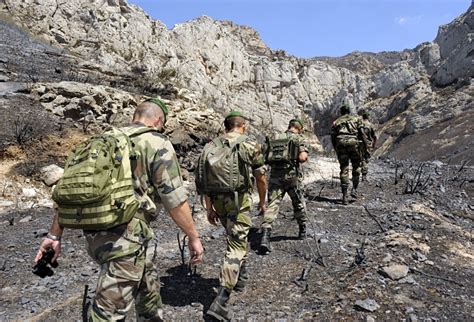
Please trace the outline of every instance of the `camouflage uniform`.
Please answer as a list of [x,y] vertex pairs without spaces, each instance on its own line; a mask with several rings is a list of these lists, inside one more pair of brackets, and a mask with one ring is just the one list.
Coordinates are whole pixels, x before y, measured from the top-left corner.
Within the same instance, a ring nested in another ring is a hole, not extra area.
[[335,120],[332,127],[332,141],[335,148],[340,166],[340,175],[341,187],[347,189],[349,185],[349,160],[352,164],[352,174],[353,188],[357,189],[361,172],[360,163],[361,165],[360,146],[361,143],[360,138],[360,133],[362,125],[362,120],[359,116],[346,114]]
[[[237,203],[234,194],[218,194],[211,196],[212,203],[220,221],[226,230],[227,236],[227,246],[225,256],[220,275],[220,285],[228,289],[232,290],[236,284],[239,277],[240,268],[245,265],[248,254],[248,236],[252,223],[249,213],[250,209],[252,203],[250,193],[238,193]],[[244,159],[248,159],[254,175],[265,175],[265,169],[263,156],[257,143],[250,139],[246,139],[240,146],[240,151]],[[223,135],[222,137],[232,143],[240,136],[244,135],[237,132],[230,132]]]
[[[85,231],[88,253],[101,267],[98,283],[90,320],[95,321],[107,321],[124,319],[131,307],[134,299],[138,320],[145,320],[159,315],[161,303],[157,270],[154,263],[157,243],[153,230],[149,227],[149,221],[153,219],[157,212],[155,203],[160,203],[169,211],[187,200],[187,192],[183,185],[179,167],[175,152],[169,140],[164,136],[156,132],[148,132],[132,138],[135,151],[139,154],[138,163],[132,164],[136,178],[135,188],[140,194],[145,190],[150,197],[143,197],[141,206],[136,215],[128,224],[122,225],[106,231]],[[139,124],[124,129],[126,133],[133,130]]]
[[368,163],[373,151],[376,140],[375,129],[373,124],[367,119],[362,119],[362,129],[361,133],[362,135],[362,139],[365,143],[361,145],[361,171],[364,178],[368,174]]
[[[273,223],[276,219],[279,212],[280,203],[287,192],[292,201],[294,216],[300,226],[305,224],[307,220],[302,188],[302,175],[299,168],[299,164],[295,165],[283,164],[281,166],[274,163],[271,167],[268,192],[268,205],[263,218],[262,228],[267,229],[271,229]],[[304,143],[304,138],[300,135],[287,131],[279,135],[275,138],[284,138],[289,135],[298,146],[298,154],[304,152],[308,152],[308,148]]]

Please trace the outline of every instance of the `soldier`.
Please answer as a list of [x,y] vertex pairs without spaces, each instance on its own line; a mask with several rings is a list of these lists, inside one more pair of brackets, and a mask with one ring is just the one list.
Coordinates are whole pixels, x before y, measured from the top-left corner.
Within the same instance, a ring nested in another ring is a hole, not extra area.
[[370,122],[369,117],[370,117],[369,112],[365,110],[361,110],[359,114],[362,116],[362,122],[363,126],[361,131],[363,144],[361,146],[361,163],[362,181],[366,181],[368,170],[368,164],[376,144],[377,138],[375,133],[375,129],[374,125]]
[[263,218],[262,229],[263,233],[260,246],[260,253],[265,254],[270,251],[270,238],[272,226],[278,215],[280,203],[287,192],[292,201],[294,215],[299,227],[299,231],[298,238],[303,240],[306,236],[306,209],[303,196],[303,192],[301,188],[302,182],[301,164],[307,161],[308,157],[308,148],[304,143],[304,139],[301,135],[304,129],[302,120],[293,119],[289,121],[288,129],[283,133],[277,134],[272,140],[268,139],[265,149],[266,161],[271,167],[269,182],[268,197],[268,206]]
[[349,160],[352,165],[352,182],[353,184],[351,194],[353,198],[358,198],[357,190],[359,183],[359,179],[361,171],[360,165],[361,161],[360,153],[361,135],[362,121],[360,117],[356,115],[350,115],[350,107],[344,102],[340,107],[341,116],[334,121],[332,127],[331,138],[333,146],[335,149],[340,165],[340,177],[342,193],[342,201],[344,205],[348,205],[347,194],[349,183]]
[[[187,193],[182,181],[179,166],[175,152],[168,138],[157,131],[162,132],[166,120],[167,106],[158,98],[140,103],[135,110],[131,127],[150,127],[158,130],[144,133],[130,139],[142,157],[134,169],[135,177],[140,183],[135,183],[135,190],[147,191],[150,202],[149,206],[153,212],[140,208],[130,222],[104,231],[84,231],[88,254],[101,266],[90,321],[107,321],[124,320],[134,301],[138,321],[159,321],[163,320],[157,269],[154,262],[156,255],[157,241],[149,221],[155,219],[150,213],[156,214],[156,204],[162,204],[175,222],[189,238],[189,250],[193,263],[201,262],[203,252],[203,248],[192,219]],[[60,226],[57,212],[45,240],[44,238],[34,261],[38,262],[46,249],[51,248],[55,251],[54,262],[61,252],[61,238],[64,228]]]
[[[230,168],[238,167],[238,173],[229,176],[242,178],[244,184],[238,184],[234,191],[222,187],[229,185],[226,178],[219,182],[221,178],[227,177],[229,166],[218,167],[213,170],[218,172],[218,176],[213,176],[208,168],[197,169],[196,176],[196,184],[199,193],[204,194],[208,221],[213,225],[217,225],[218,220],[226,230],[227,247],[219,278],[220,284],[218,293],[206,314],[221,320],[230,320],[227,305],[232,290],[243,291],[248,277],[247,267],[248,247],[248,236],[252,223],[249,213],[252,201],[250,194],[252,187],[249,170],[251,169],[255,178],[259,197],[258,208],[261,212],[265,211],[266,182],[264,160],[259,145],[253,140],[245,135],[247,124],[242,112],[232,111],[224,119],[225,134],[215,139],[204,147],[198,164],[204,164],[208,162],[215,164],[219,162],[216,158],[224,150],[223,145],[229,146],[228,151],[238,150],[240,161],[231,164]],[[200,171],[209,171],[206,175],[201,178]],[[221,188],[214,190],[211,186]],[[205,151],[214,151],[209,154]]]

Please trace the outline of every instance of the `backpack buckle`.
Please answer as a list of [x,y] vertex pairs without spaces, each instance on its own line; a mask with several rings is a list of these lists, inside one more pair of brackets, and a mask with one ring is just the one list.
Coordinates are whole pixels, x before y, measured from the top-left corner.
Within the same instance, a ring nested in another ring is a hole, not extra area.
[[125,207],[125,203],[120,201],[115,201],[114,204],[118,209],[124,209]]

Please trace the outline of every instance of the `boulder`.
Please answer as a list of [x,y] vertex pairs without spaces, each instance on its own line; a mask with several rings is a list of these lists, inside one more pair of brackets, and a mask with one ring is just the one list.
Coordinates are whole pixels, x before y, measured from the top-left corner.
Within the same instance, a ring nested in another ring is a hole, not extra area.
[[398,280],[403,278],[406,277],[409,271],[409,267],[405,265],[399,264],[391,264],[391,265],[383,267],[381,271],[380,272],[382,275],[387,277],[393,280]]
[[56,184],[63,175],[64,171],[64,169],[54,164],[51,164],[40,169],[40,176],[42,181],[48,186],[52,186],[52,185]]

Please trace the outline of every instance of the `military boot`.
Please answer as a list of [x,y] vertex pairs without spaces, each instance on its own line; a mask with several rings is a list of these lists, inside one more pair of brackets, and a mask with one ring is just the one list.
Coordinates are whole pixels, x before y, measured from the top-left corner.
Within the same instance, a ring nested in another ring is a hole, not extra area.
[[218,293],[216,297],[213,301],[207,312],[207,315],[211,316],[220,321],[230,321],[229,312],[227,308],[227,303],[230,296],[231,290],[221,286],[218,291]]
[[354,187],[351,191],[351,197],[355,198],[353,199],[358,199],[359,195],[357,189],[354,189]]
[[239,272],[238,280],[233,290],[237,292],[240,292],[244,291],[246,285],[249,278],[248,274],[247,265],[245,261],[241,266]]
[[261,254],[266,254],[271,251],[270,244],[271,229],[267,228],[263,228],[263,234],[261,240],[260,248],[259,250]]
[[[163,316],[163,309],[158,309],[155,314],[149,315],[150,316],[145,316],[138,314],[137,315],[137,322],[160,322],[164,321]],[[122,320],[125,321],[125,319]]]
[[302,240],[306,238],[307,236],[306,224],[304,223],[300,224],[299,223],[299,228],[298,239]]
[[351,192],[351,197],[355,198],[353,199],[358,199],[359,195],[357,190],[359,183],[359,179],[357,176],[355,180],[353,180],[353,186]]
[[348,205],[347,194],[348,187],[344,186],[343,188],[342,186],[342,201],[343,205]]

